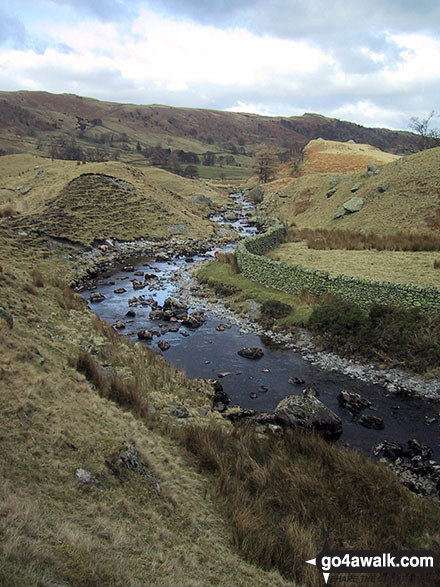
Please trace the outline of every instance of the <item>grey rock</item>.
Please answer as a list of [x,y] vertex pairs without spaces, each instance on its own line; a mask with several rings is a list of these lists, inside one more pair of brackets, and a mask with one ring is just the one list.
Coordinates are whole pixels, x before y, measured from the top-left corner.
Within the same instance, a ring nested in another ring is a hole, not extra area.
[[160,340],[158,343],[158,348],[163,351],[164,351],[168,350],[171,346],[170,343],[164,340]]
[[356,183],[355,183],[351,189],[351,192],[355,192],[359,190],[361,188],[362,184],[363,183],[358,182]]
[[120,320],[117,320],[114,326],[117,329],[124,329],[125,327],[125,323]]
[[182,406],[175,406],[169,409],[169,414],[174,416],[177,418],[186,418],[190,417],[190,414],[186,407]]
[[98,292],[92,292],[90,296],[90,301],[93,303],[97,303],[102,301],[106,298],[105,297],[102,293]]
[[337,440],[342,432],[342,423],[340,418],[315,397],[311,395],[301,396],[290,395],[280,401],[274,411],[277,418],[280,423],[286,426],[303,429],[311,431],[315,431],[327,440]]
[[95,486],[101,489],[104,489],[104,486],[89,472],[84,469],[80,468],[78,468],[75,472],[76,477],[79,482],[84,484],[91,485]]
[[160,494],[160,485],[158,480],[151,473],[149,465],[142,459],[140,454],[134,444],[126,442],[124,450],[120,451],[118,459],[115,461],[106,461],[105,464],[116,476],[120,477],[124,469],[131,471],[142,476],[149,480],[154,490],[158,494]]
[[343,208],[349,212],[352,213],[356,212],[361,210],[365,203],[365,199],[358,197],[354,197],[349,200],[343,204]]
[[340,176],[338,175],[333,175],[330,180],[329,183],[329,190],[331,190],[335,188],[339,182],[340,178]]
[[137,331],[137,337],[141,340],[152,340],[153,336],[153,335],[152,331],[144,329]]
[[348,211],[342,206],[340,207],[338,207],[334,214],[333,218],[336,219],[340,218],[348,214]]
[[387,191],[388,189],[388,185],[386,184],[380,184],[377,188],[377,190],[379,193],[383,193]]
[[378,164],[374,163],[369,163],[367,167],[367,174],[370,175],[376,175],[380,173],[380,168]]
[[357,393],[348,391],[341,391],[337,398],[340,405],[354,414],[358,414],[360,412],[364,409],[371,406],[371,402],[361,396]]

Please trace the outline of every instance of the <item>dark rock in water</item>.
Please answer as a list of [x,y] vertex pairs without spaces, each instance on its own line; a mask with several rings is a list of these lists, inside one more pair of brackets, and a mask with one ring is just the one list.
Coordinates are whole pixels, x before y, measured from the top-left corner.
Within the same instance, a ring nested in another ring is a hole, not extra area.
[[243,357],[248,359],[255,360],[259,359],[264,355],[264,351],[260,348],[256,347],[246,347],[240,350],[236,353]]
[[225,331],[226,327],[224,324],[219,324],[218,326],[217,324],[216,330],[220,332],[221,332]]
[[152,310],[149,315],[150,320],[157,321],[155,320],[160,320],[164,319],[164,315],[163,311],[159,309],[154,309],[156,310]]
[[183,318],[182,324],[187,327],[191,329],[196,329],[203,325],[206,320],[203,310],[195,310],[184,319]]
[[304,384],[304,380],[300,378],[292,376],[290,378],[289,376],[288,382],[291,384],[299,385]]
[[370,415],[366,415],[364,414],[359,418],[358,422],[363,426],[370,429],[381,430],[385,427],[384,423],[382,419],[378,417]]
[[90,296],[90,301],[93,303],[95,303],[103,301],[105,298],[105,297],[102,293],[98,292],[92,292]]
[[310,395],[304,396],[296,396],[290,395],[280,401],[274,411],[278,421],[282,424],[289,427],[315,431],[327,440],[337,440],[340,436],[342,432],[342,423],[340,418],[315,397]]
[[124,329],[125,327],[125,323],[120,320],[117,320],[114,326],[117,329]]
[[215,392],[213,400],[213,405],[215,406],[216,404],[223,403],[224,405],[228,405],[231,401],[229,395],[225,392],[223,390],[219,390]]
[[137,332],[137,337],[142,340],[152,340],[153,336],[153,334],[150,330],[142,329]]
[[146,283],[135,279],[133,279],[132,282],[132,286],[134,290],[137,290],[142,289],[146,287]]
[[163,305],[163,310],[169,318],[173,317],[177,319],[181,319],[187,316],[187,307],[181,302],[173,298],[168,297],[165,301]]
[[186,407],[182,406],[177,406],[170,408],[169,413],[169,414],[174,416],[178,418],[187,418],[191,415],[190,414]]
[[270,390],[266,387],[267,386],[261,385],[258,390],[258,391],[262,393],[266,393]]
[[181,330],[180,333],[183,337],[188,337],[189,335],[189,333],[187,331],[183,330]]
[[136,314],[134,310],[130,310],[124,315],[127,317],[133,318],[137,315]]
[[426,459],[431,458],[433,450],[427,445],[422,442],[415,439],[409,439],[408,442],[408,448],[407,453],[410,458],[416,456],[420,456]]
[[165,351],[169,349],[171,345],[170,344],[170,343],[164,340],[160,340],[158,343],[158,348],[163,351]]
[[256,399],[258,396],[256,392],[251,392],[249,396],[252,399]]
[[194,258],[192,257],[186,257],[185,260],[186,263],[192,263],[194,262]]
[[218,372],[218,377],[221,378],[227,377],[227,376],[231,375],[231,372],[220,372],[219,374]]
[[440,502],[440,464],[430,459],[432,452],[431,448],[418,440],[412,439],[408,441],[408,448],[406,449],[396,443],[385,441],[377,444],[372,452],[377,456],[381,456],[381,462],[385,463],[395,472],[400,482],[414,492],[420,495],[429,496]]
[[115,292],[113,293],[117,294],[121,294],[126,293],[127,290],[124,288],[119,288],[113,291]]
[[175,333],[179,331],[179,326],[173,326],[169,328],[168,331],[171,332]]
[[123,266],[123,271],[128,272],[133,272],[135,271],[135,267],[132,265],[128,265],[124,267]]
[[337,398],[340,405],[354,414],[359,414],[362,410],[371,406],[371,402],[358,394],[358,393],[346,391],[341,391]]
[[138,305],[139,301],[137,297],[132,297],[134,298],[130,298],[128,301],[129,306],[131,307],[135,306],[134,307]]
[[143,277],[144,276],[144,272],[142,271],[137,271],[133,274],[135,274],[135,276],[138,276]]

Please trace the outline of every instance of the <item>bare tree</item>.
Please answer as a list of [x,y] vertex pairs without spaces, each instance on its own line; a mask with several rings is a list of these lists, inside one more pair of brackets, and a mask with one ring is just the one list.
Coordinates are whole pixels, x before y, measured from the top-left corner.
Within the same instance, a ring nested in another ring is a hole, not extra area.
[[412,117],[410,120],[409,127],[417,134],[421,136],[420,145],[422,150],[439,145],[440,133],[439,129],[435,128],[430,128],[431,123],[432,119],[438,116],[434,110],[432,110],[426,119],[420,119],[417,117]]
[[255,154],[254,159],[253,168],[256,172],[260,183],[266,183],[270,181],[273,177],[275,173],[275,170],[279,162],[278,156],[271,148],[267,147],[263,147]]

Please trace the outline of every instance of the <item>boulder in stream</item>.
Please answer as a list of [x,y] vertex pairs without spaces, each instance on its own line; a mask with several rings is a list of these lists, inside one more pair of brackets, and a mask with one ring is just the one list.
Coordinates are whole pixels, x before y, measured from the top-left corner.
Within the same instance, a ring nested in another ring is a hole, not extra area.
[[325,440],[336,441],[342,433],[342,422],[340,418],[313,395],[298,396],[296,395],[290,395],[281,400],[274,411],[278,421],[285,426],[318,432]]
[[361,396],[357,393],[348,391],[343,391],[339,393],[337,398],[340,405],[354,414],[359,414],[362,410],[371,406],[371,402]]

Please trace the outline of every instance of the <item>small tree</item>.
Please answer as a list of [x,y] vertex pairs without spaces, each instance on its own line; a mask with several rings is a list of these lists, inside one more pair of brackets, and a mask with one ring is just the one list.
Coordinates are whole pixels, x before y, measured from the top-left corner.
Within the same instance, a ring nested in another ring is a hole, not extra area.
[[431,123],[432,119],[438,116],[434,110],[432,110],[426,119],[420,119],[417,117],[412,117],[410,120],[409,126],[413,131],[419,135],[421,139],[420,144],[422,150],[439,145],[440,133],[439,129],[430,128]]
[[190,164],[184,169],[183,174],[185,177],[192,178],[198,178],[199,176],[198,168],[194,165]]
[[271,148],[267,147],[264,147],[255,154],[253,168],[256,172],[260,183],[266,183],[270,181],[274,176],[276,167],[278,163],[278,158],[275,152]]

